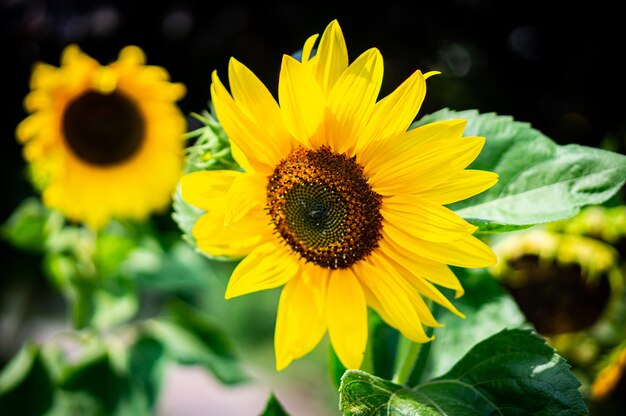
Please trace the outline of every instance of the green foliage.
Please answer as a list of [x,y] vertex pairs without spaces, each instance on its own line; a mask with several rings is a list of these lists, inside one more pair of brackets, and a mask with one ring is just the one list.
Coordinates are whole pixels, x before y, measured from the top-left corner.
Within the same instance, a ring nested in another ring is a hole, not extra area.
[[143,323],[144,331],[164,346],[165,350],[170,358],[183,365],[199,365],[210,371],[221,381],[226,384],[235,384],[248,379],[239,361],[232,342],[221,328],[210,316],[194,310],[182,304],[178,304],[172,309],[173,315],[170,319],[153,319]]
[[[525,318],[513,299],[485,269],[478,269],[468,270],[458,268],[454,270],[461,281],[466,292],[462,297],[453,301],[458,309],[465,314],[466,318],[462,319],[455,315],[439,309],[442,313],[438,315],[438,320],[445,326],[435,330],[435,340],[431,342],[432,346],[426,371],[423,377],[429,378],[441,375],[450,369],[458,359],[467,353],[478,342],[507,328],[515,328],[525,325]],[[422,380],[412,379],[410,385],[415,385]]]
[[507,116],[498,116],[492,113],[480,114],[474,110],[456,112],[446,108],[423,118],[414,125],[417,126],[440,120],[467,119],[465,136],[486,136],[486,143],[481,153],[469,168],[497,172],[500,177],[499,182],[490,189],[476,196],[451,206],[458,214],[472,222],[486,232],[501,232],[571,217],[578,213],[581,207],[604,202],[616,193],[626,180],[626,156],[598,149],[576,145],[560,146],[526,123],[517,122]]
[[[204,125],[187,135],[196,140],[194,144],[187,147],[186,163],[184,173],[188,173],[203,170],[236,170],[240,168],[233,158],[230,149],[230,144],[226,135],[221,126],[212,114],[205,112],[201,115],[194,116]],[[193,245],[195,241],[192,234],[192,228],[198,218],[205,212],[185,202],[182,198],[179,187],[174,195],[172,204],[174,212],[172,216],[183,232],[183,238]]]
[[448,372],[440,377],[412,388],[401,386],[360,371],[350,370],[343,377],[340,392],[340,408],[344,415],[439,415],[454,416],[498,414],[507,415],[586,415],[586,409],[581,395],[578,391],[579,383],[571,373],[565,361],[541,339],[527,330],[503,330],[476,345]]
[[48,236],[53,230],[58,228],[63,219],[59,215],[54,214],[48,210],[35,198],[28,198],[19,205],[0,229],[3,238],[16,247],[26,250],[40,252],[43,250]]
[[50,375],[43,361],[40,350],[36,345],[27,342],[19,352],[0,372],[0,410],[7,415],[35,415],[45,413],[52,405],[54,394],[54,386]]
[[284,409],[273,393],[270,393],[270,396],[268,400],[265,408],[259,416],[288,416],[288,413]]

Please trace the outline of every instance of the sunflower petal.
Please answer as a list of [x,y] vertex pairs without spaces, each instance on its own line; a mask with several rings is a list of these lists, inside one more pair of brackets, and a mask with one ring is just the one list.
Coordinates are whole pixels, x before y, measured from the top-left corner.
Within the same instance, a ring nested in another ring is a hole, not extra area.
[[[383,269],[380,264],[373,263],[369,261],[363,261],[355,264],[356,274],[365,285],[371,295],[368,301],[390,325],[398,329],[405,336],[415,342],[428,342],[431,338],[426,335],[414,305],[409,298],[410,294],[398,283],[398,279],[403,279],[398,273],[390,268]],[[393,273],[391,279],[389,272]]]
[[250,210],[255,209],[261,210],[265,202],[265,179],[263,176],[250,174],[240,174],[233,182],[226,197],[225,225],[235,224],[243,218]]
[[327,143],[338,153],[343,153],[349,148],[355,145],[362,131],[370,118],[373,109],[382,83],[383,71],[383,57],[377,49],[373,48],[360,55],[343,73],[337,81],[328,98],[329,113],[327,119]]
[[233,98],[228,92],[214,70],[212,77],[211,94],[217,116],[229,138],[245,155],[249,163],[253,169],[266,174],[271,173],[277,163],[281,160],[284,155],[278,151],[272,144],[273,138],[268,135],[266,131],[261,128],[242,111],[238,107]]
[[392,259],[406,269],[431,282],[444,287],[455,290],[455,298],[461,297],[464,293],[464,289],[456,276],[446,264],[434,262],[421,257],[410,251],[401,245],[392,240],[386,239],[381,239],[380,246],[385,255]]
[[245,294],[277,287],[283,285],[296,275],[299,269],[299,265],[297,259],[276,242],[272,241],[259,246],[255,249],[239,263],[233,272],[226,290],[225,298],[228,299]]
[[287,367],[292,360],[299,358],[311,351],[320,341],[326,330],[325,300],[328,277],[328,272],[309,271],[311,266],[305,266],[300,274],[288,282],[282,290],[278,307],[275,336],[276,369],[281,370]]
[[267,218],[263,211],[254,211],[249,213],[235,224],[228,226],[224,225],[225,209],[225,200],[216,200],[214,208],[208,213],[198,219],[192,230],[192,234],[199,249],[205,253],[215,256],[241,257],[250,253],[253,249],[262,244],[273,239],[272,230],[267,223]]
[[365,296],[360,283],[351,270],[338,269],[332,272],[329,280],[326,299],[326,317],[330,340],[336,353],[344,367],[351,369],[359,369],[366,349],[368,331],[367,320],[367,308]]
[[436,186],[458,173],[466,167],[478,156],[485,142],[485,138],[475,137],[469,137],[461,140],[443,140],[426,145],[415,147],[403,155],[391,158],[386,162],[377,167],[377,171],[371,172],[370,181],[373,189],[381,195],[391,195],[401,193],[416,193]]
[[307,64],[310,60],[314,45],[319,36],[318,34],[314,34],[307,39],[302,50],[302,54],[301,61],[303,64]]
[[323,94],[327,97],[333,88],[336,82],[348,66],[348,53],[343,34],[337,20],[333,20],[327,27],[322,35],[316,56],[318,60],[315,75]]
[[385,198],[380,212],[389,226],[398,228],[415,237],[430,241],[453,241],[465,234],[472,234],[477,228],[460,217],[451,210],[443,206],[413,195],[396,195]]
[[268,141],[267,146],[272,147],[274,152],[282,157],[290,152],[291,148],[291,139],[284,126],[279,106],[266,87],[247,67],[232,57],[228,66],[230,87],[237,106],[261,129],[265,130],[267,135],[272,139]]
[[383,140],[371,140],[367,145],[362,147],[357,157],[359,161],[367,170],[371,169],[378,170],[379,166],[391,159],[405,154],[415,147],[427,143],[436,142],[440,140],[461,139],[466,124],[466,120],[448,120],[430,123],[408,131],[404,134],[389,137]]
[[286,54],[283,58],[279,82],[279,98],[282,116],[285,126],[292,136],[302,143],[307,145],[322,126],[325,109],[325,101],[319,86],[312,74],[299,62]]
[[199,171],[190,173],[183,176],[180,181],[181,191],[181,195],[184,201],[190,204],[207,211],[211,209],[214,205],[216,198],[226,197],[228,192],[236,178],[245,175],[241,172],[229,170],[215,170],[213,171]]
[[423,74],[419,70],[415,72],[394,91],[376,104],[366,127],[359,138],[358,147],[361,148],[376,140],[382,140],[394,137],[406,131],[418,112],[424,99],[426,91],[426,86]]
[[419,195],[430,200],[435,203],[445,205],[469,198],[482,192],[496,184],[498,180],[498,174],[492,172],[475,170],[464,170],[446,181],[432,188],[422,191]]
[[497,260],[495,255],[488,246],[476,238],[470,235],[464,236],[452,242],[434,242],[418,239],[395,227],[385,227],[383,230],[383,238],[392,240],[399,245],[404,247],[411,252],[418,253],[422,256],[434,261],[455,266],[470,268],[478,268],[493,266]]

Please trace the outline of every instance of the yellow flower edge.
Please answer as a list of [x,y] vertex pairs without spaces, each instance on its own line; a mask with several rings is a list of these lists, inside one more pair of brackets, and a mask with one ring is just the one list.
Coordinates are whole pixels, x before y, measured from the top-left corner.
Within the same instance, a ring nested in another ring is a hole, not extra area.
[[185,201],[206,211],[192,229],[199,249],[212,255],[245,256],[231,276],[225,298],[282,286],[275,332],[276,367],[279,371],[314,348],[327,331],[340,361],[346,368],[360,368],[367,341],[367,306],[374,308],[384,320],[412,341],[422,343],[431,340],[422,326],[440,327],[423,298],[431,299],[459,316],[463,316],[435,285],[455,290],[457,297],[463,295],[463,287],[448,266],[483,267],[494,265],[496,257],[487,246],[471,234],[477,229],[444,206],[477,194],[497,183],[496,173],[464,169],[478,156],[485,138],[462,136],[466,121],[460,120],[437,122],[407,131],[425,96],[427,75],[417,70],[392,93],[377,102],[383,74],[383,59],[377,48],[369,49],[349,65],[346,46],[339,23],[332,21],[324,32],[313,57],[312,51],[318,36],[311,36],[304,44],[302,62],[284,55],[278,89],[278,104],[260,80],[245,66],[233,58],[228,67],[230,94],[214,72],[210,89],[216,114],[230,140],[233,155],[244,171],[200,171],[181,177],[182,196]]
[[183,135],[186,129],[185,119],[175,103],[185,95],[183,84],[169,82],[168,72],[160,67],[146,65],[144,52],[136,46],[129,46],[120,51],[118,60],[104,67],[80,50],[77,45],[69,45],[62,53],[60,68],[39,62],[35,65],[31,79],[31,91],[25,99],[25,108],[31,114],[19,124],[16,133],[18,140],[24,144],[24,158],[30,163],[34,181],[42,190],[42,199],[48,207],[59,211],[71,220],[85,223],[96,230],[102,227],[112,218],[143,220],[152,212],[166,209],[181,173],[183,154]]

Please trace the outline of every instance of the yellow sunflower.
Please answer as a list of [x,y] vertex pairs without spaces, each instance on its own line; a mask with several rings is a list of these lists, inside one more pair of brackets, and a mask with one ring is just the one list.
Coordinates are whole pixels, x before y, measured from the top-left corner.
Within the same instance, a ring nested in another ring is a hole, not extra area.
[[211,91],[216,113],[231,142],[233,155],[244,171],[200,171],[183,176],[181,183],[183,199],[206,211],[192,229],[199,249],[212,255],[245,256],[232,274],[225,294],[227,298],[284,285],[279,301],[275,337],[276,366],[279,370],[313,349],[328,329],[330,340],[342,364],[348,368],[360,368],[367,342],[367,305],[375,309],[387,322],[416,343],[430,341],[422,325],[439,326],[422,297],[429,298],[462,316],[434,285],[452,288],[459,297],[464,289],[447,265],[481,268],[496,263],[494,253],[472,234],[476,229],[443,205],[472,196],[492,186],[498,179],[494,173],[463,169],[477,157],[485,141],[481,137],[461,138],[465,122],[460,120],[435,123],[407,131],[425,96],[425,76],[417,70],[391,94],[377,102],[383,74],[383,59],[377,48],[369,49],[349,65],[345,42],[339,24],[334,20],[322,35],[316,54],[311,56],[317,34],[305,41],[301,62],[284,55],[278,89],[279,105],[261,82],[248,68],[232,58],[229,67],[230,94],[214,72]]
[[43,201],[50,208],[59,210],[70,219],[84,222],[96,229],[102,227],[112,218],[144,219],[152,211],[167,207],[181,171],[183,143],[182,137],[186,128],[185,120],[175,102],[184,96],[185,89],[182,84],[170,83],[168,74],[162,67],[146,66],[144,53],[137,47],[130,46],[122,50],[117,61],[104,67],[72,44],[63,51],[60,68],[41,63],[35,65],[31,80],[31,91],[25,99],[25,107],[31,114],[17,127],[17,137],[24,145],[24,157],[31,165],[35,182],[43,188]]

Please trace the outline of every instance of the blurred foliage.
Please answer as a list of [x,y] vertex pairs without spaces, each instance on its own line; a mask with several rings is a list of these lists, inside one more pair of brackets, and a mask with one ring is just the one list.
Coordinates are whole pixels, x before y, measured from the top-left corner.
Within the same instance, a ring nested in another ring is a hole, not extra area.
[[[174,363],[204,367],[223,383],[232,384],[248,380],[235,347],[223,324],[189,303],[203,303],[200,295],[206,289],[208,280],[226,279],[234,267],[233,263],[210,262],[197,255],[191,246],[181,241],[177,233],[158,233],[151,223],[139,224],[114,222],[97,234],[82,226],[68,223],[57,213],[47,210],[35,199],[27,199],[2,227],[2,236],[17,247],[42,254],[44,271],[52,284],[65,298],[69,306],[74,330],[58,333],[40,345],[26,344],[0,374],[0,409],[16,409],[12,414],[40,414],[61,415],[74,414],[105,415],[152,414],[159,393],[165,367]],[[160,293],[154,316],[140,316],[143,294]],[[24,407],[22,398],[35,396]]]

